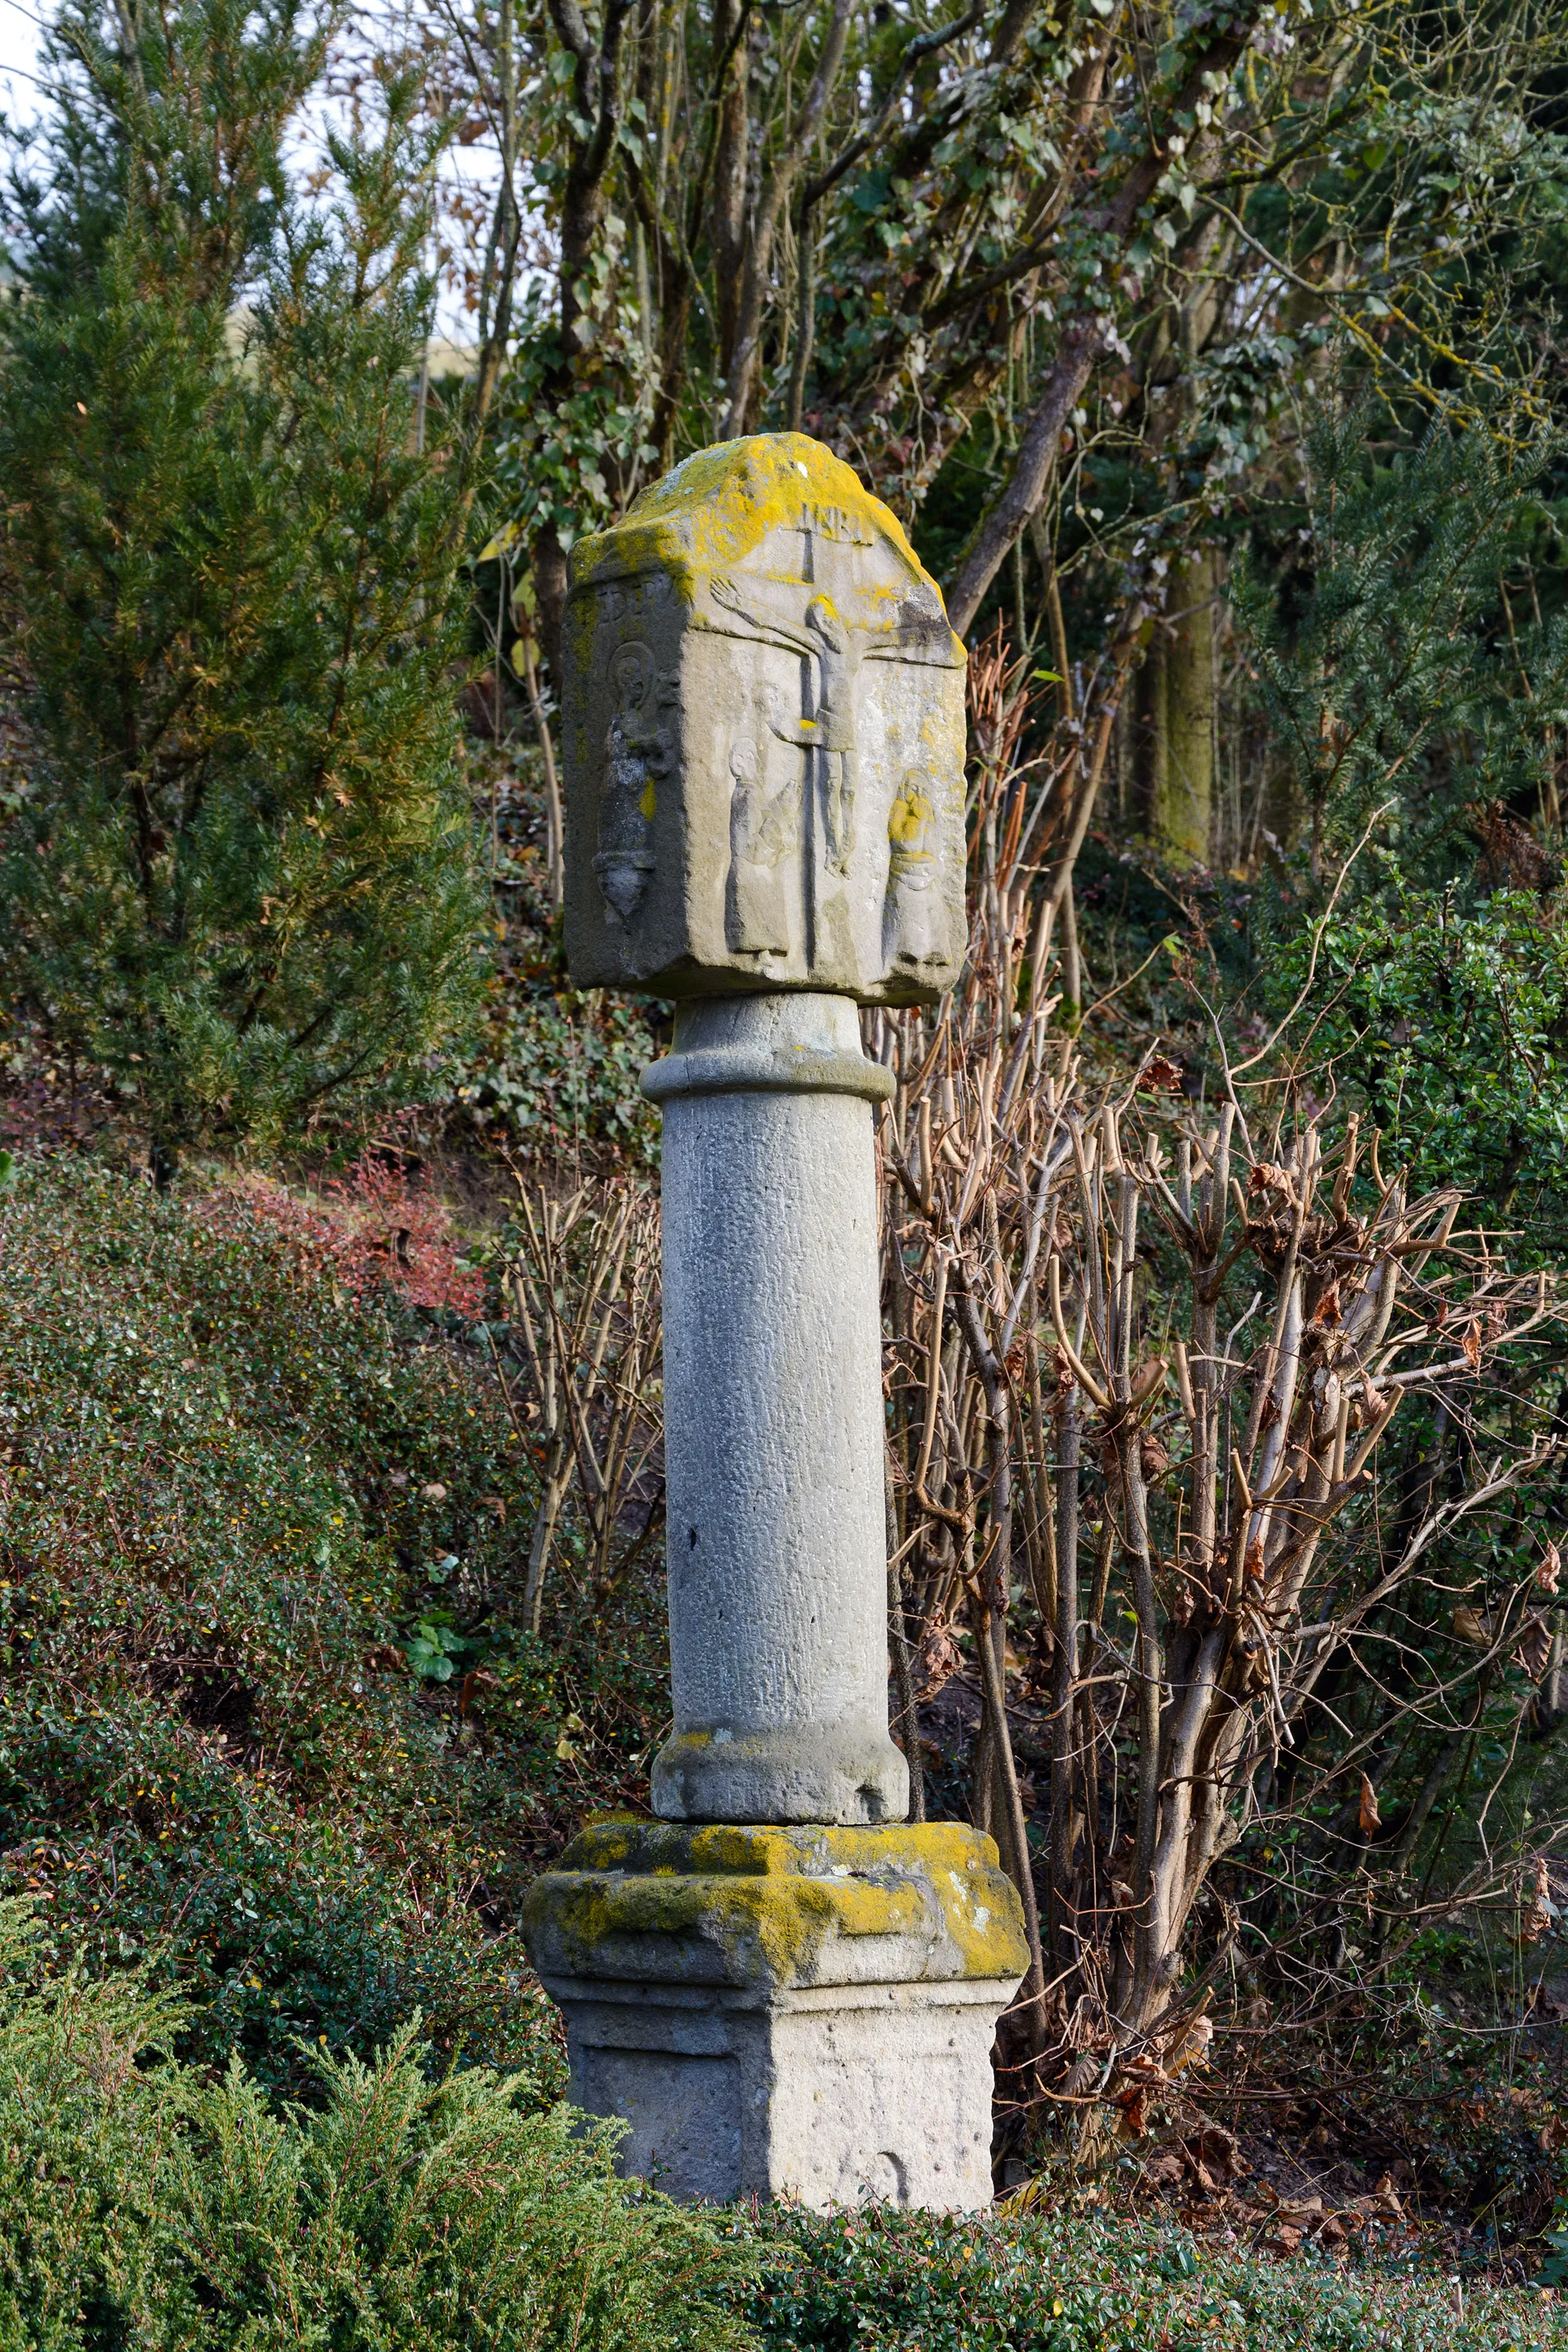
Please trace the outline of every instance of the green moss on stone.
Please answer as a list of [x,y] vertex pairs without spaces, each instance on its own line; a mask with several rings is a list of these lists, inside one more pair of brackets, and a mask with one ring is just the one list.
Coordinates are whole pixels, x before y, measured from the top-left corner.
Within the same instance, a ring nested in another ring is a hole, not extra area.
[[1020,1976],[1026,1960],[1020,1905],[990,1839],[962,1823],[932,1823],[870,1828],[662,1823],[617,1815],[590,1824],[529,1897],[525,1922],[538,1966],[548,1975],[668,1978],[775,1988],[844,1981],[843,1942],[886,1938],[888,1979],[1000,1979]]

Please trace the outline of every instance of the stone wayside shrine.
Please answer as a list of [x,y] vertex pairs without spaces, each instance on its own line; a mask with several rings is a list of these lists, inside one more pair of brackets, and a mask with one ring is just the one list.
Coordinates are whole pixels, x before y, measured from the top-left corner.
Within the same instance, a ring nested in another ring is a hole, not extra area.
[[673,1734],[653,1766],[654,1822],[621,1816],[594,1823],[531,1892],[525,1923],[536,1968],[567,2018],[574,2101],[630,2123],[622,2162],[683,2200],[793,2193],[814,2207],[868,2197],[963,2210],[988,2202],[994,2024],[1027,1963],[1019,1905],[990,1840],[963,1824],[906,1825],[908,1767],[888,1731],[883,1428],[873,1120],[891,1078],[862,1052],[858,1006],[935,1002],[963,957],[963,652],[896,518],[819,444],[790,434],[741,439],[699,453],[640,498],[622,522],[574,549],[565,630],[566,946],[574,981],[676,999],[674,1049],[642,1081],[663,1112],[664,1395]]

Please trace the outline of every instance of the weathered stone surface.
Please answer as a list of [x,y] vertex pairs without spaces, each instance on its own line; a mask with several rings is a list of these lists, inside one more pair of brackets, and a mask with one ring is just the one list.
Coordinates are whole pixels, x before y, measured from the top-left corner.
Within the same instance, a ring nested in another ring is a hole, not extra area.
[[888,1732],[885,1510],[872,1102],[889,1090],[889,1075],[862,1053],[857,1009],[847,997],[804,994],[690,1001],[679,1008],[673,1053],[645,1074],[644,1087],[662,1105],[666,1515],[675,1733],[653,1767],[654,1806],[666,1817],[720,1821],[878,1822],[900,1820],[907,1808],[908,1766]]
[[620,1814],[593,1822],[568,1848],[556,1870],[531,1888],[523,1915],[531,1954],[542,1973],[723,1985],[762,1992],[889,1979],[1019,1979],[1027,1959],[1019,1901],[989,1837],[963,1823],[899,1824],[884,1828],[671,1823]]
[[729,2202],[743,2196],[792,2197],[816,2210],[869,2200],[946,2210],[977,2210],[991,2203],[991,2053],[995,2017],[1012,1988],[999,1983],[877,1984],[778,1995],[761,2002],[731,1991],[697,1992],[648,1980],[639,1984],[550,1984],[567,2018],[571,2071],[568,2096],[589,2113],[624,2117],[631,2127],[618,2162],[681,2201]]
[[822,446],[799,434],[757,436],[699,452],[641,497],[618,526],[579,542],[573,551],[563,716],[567,825],[566,947],[574,980],[673,996],[797,988],[842,992],[863,1003],[931,1002],[956,978],[963,956],[963,651],[896,517]]
[[870,2197],[902,2204],[971,2210],[990,2201],[991,2047],[995,2020],[1027,1963],[1019,1903],[989,1839],[963,1824],[927,1824],[875,1830],[682,1828],[624,1819],[593,1824],[530,1894],[524,1925],[536,1968],[567,2016],[574,2100],[592,2113],[625,2116],[631,2126],[621,2163],[685,2200],[792,2194],[814,2208]]

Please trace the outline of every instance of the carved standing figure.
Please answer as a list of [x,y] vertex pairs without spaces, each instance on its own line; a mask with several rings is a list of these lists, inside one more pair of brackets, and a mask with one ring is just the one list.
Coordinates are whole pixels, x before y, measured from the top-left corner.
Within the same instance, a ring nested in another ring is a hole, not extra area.
[[806,612],[806,626],[818,641],[817,666],[816,726],[823,793],[826,847],[830,869],[841,876],[847,875],[853,848],[857,777],[854,705],[857,656],[851,636],[826,600],[815,598]]
[[936,849],[937,824],[935,787],[927,772],[914,769],[904,775],[890,812],[889,824],[889,855],[888,889],[884,908],[884,957],[889,967],[918,972],[929,965],[942,962],[947,953]]
[[727,927],[730,946],[736,953],[785,955],[789,949],[789,929],[784,883],[784,861],[795,828],[792,822],[794,793],[788,789],[768,795],[764,749],[750,737],[742,737],[731,746],[730,767],[732,782],[731,833],[731,854]]
[[660,726],[651,703],[655,684],[655,663],[648,646],[631,640],[617,647],[610,667],[616,706],[605,738],[605,774],[595,868],[606,902],[622,925],[629,924],[641,904],[654,869],[653,837],[657,782],[669,773],[674,751],[668,730]]

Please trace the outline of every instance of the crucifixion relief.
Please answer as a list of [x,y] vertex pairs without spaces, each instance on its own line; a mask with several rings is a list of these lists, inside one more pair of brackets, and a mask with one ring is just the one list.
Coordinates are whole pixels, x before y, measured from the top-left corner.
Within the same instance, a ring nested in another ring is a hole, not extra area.
[[847,880],[855,847],[858,775],[856,699],[862,660],[876,650],[868,644],[868,631],[847,623],[826,593],[814,593],[813,532],[803,530],[808,552],[799,587],[807,596],[798,622],[784,609],[776,580],[718,575],[710,583],[713,601],[759,641],[795,656],[801,674],[795,704],[775,680],[766,687],[767,731],[805,756],[798,782],[796,844],[802,862],[806,961],[815,966],[824,915],[813,845],[820,830],[827,886]]
[[808,791],[813,775],[821,807],[828,867],[836,876],[847,877],[854,844],[856,764],[854,695],[859,654],[851,635],[826,599],[814,597],[805,611],[803,657],[805,677],[802,715],[793,721],[778,710],[776,696],[769,723],[783,740],[803,747],[807,754]]
[[879,1003],[930,1001],[956,976],[963,955],[963,661],[940,602],[894,517],[824,450],[796,436],[772,436],[701,453],[643,497],[625,520],[574,555],[568,622],[575,633],[572,688],[563,709],[569,828],[582,851],[568,862],[567,952],[598,984],[643,986],[668,997],[767,987],[825,989]]

